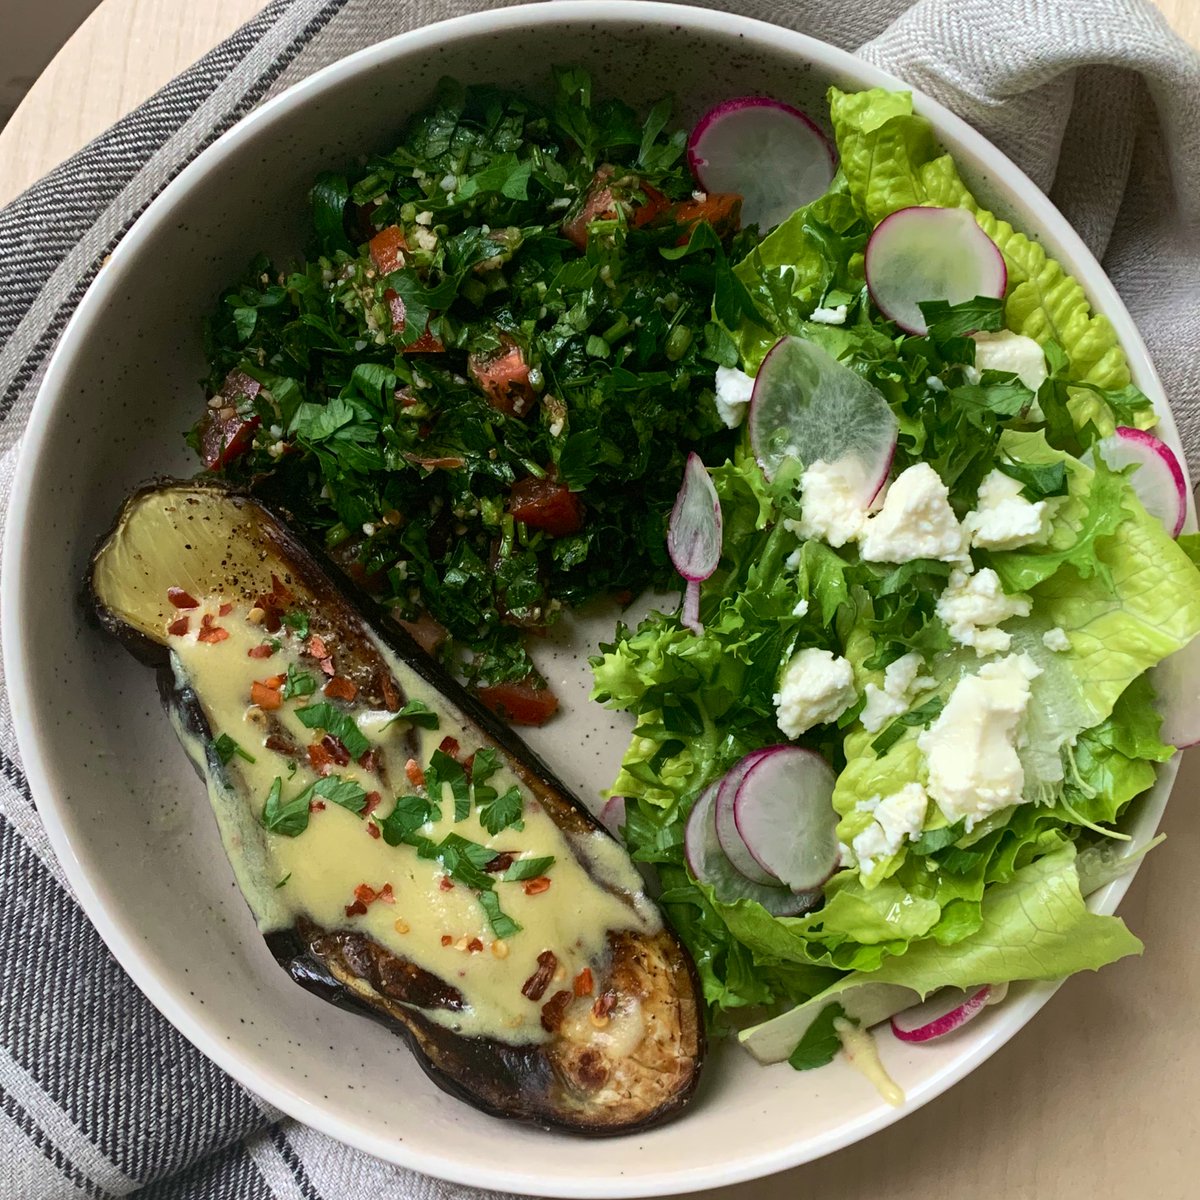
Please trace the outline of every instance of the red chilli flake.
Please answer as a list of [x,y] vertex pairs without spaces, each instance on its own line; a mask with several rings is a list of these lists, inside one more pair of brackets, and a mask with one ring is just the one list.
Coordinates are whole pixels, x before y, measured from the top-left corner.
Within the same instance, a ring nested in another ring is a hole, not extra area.
[[351,760],[350,754],[341,740],[332,734],[326,734],[321,741],[321,746],[325,748],[333,762],[340,766],[348,766]]
[[439,881],[439,889],[445,891],[453,890],[455,885],[447,876],[442,876]]
[[542,1026],[547,1032],[554,1033],[561,1027],[566,1011],[572,1001],[572,993],[567,990],[558,990],[542,1008],[540,1020]]
[[366,794],[364,806],[360,814],[365,818],[376,809],[382,800],[381,792],[376,791],[372,791]]
[[367,831],[371,837],[378,839],[382,836],[378,825],[372,821],[367,823]]
[[183,589],[176,587],[168,587],[167,592],[167,597],[170,603],[177,609],[194,609],[199,607],[199,602]]
[[200,642],[212,644],[218,643],[226,639],[230,636],[227,630],[213,625],[214,618],[212,614],[205,614],[201,621],[201,628],[197,636]]
[[355,895],[356,899],[368,905],[377,898],[378,893],[369,885],[364,883],[359,885],[355,889]]
[[187,634],[189,630],[190,618],[187,614],[177,618],[168,625],[167,630],[168,634],[176,636],[181,636]]
[[606,1017],[612,1012],[616,1005],[617,1001],[616,993],[612,991],[605,991],[595,1002],[592,1007],[592,1012],[598,1019]]
[[522,994],[532,1001],[536,1002],[541,1000],[557,968],[557,957],[551,950],[545,950],[537,956],[538,968],[524,983],[521,988]]
[[325,696],[346,701],[353,701],[358,692],[358,686],[346,677],[334,676],[325,686],[323,690]]
[[375,747],[368,750],[361,755],[358,760],[359,765],[365,770],[378,774],[381,768],[382,756],[379,748]]
[[335,673],[332,656],[321,659],[318,665],[323,673],[328,676],[332,677]]
[[585,967],[576,977],[573,983],[574,996],[583,997],[592,994],[594,987],[593,975],[589,967]]
[[307,644],[307,653],[312,657],[319,660],[324,659],[328,656],[329,652],[322,638],[314,634],[310,638]]
[[458,756],[460,749],[458,741],[454,738],[450,736],[446,736],[442,740],[439,746],[441,752],[453,758]]
[[380,901],[389,904],[395,904],[395,899],[393,889],[391,883],[385,883],[377,894],[376,898]]
[[425,786],[425,776],[423,771],[419,764],[415,760],[410,758],[405,765],[405,773],[410,783],[415,787],[420,788]]
[[219,606],[218,615],[222,617],[228,616],[233,611],[233,607],[232,603],[223,603]]
[[453,942],[453,937],[447,934],[443,934],[440,940],[442,947],[449,947]]
[[324,811],[326,807],[325,801],[317,799],[310,802],[309,807],[309,812],[317,812]]
[[359,915],[365,915],[367,911],[367,906],[360,901],[356,901],[352,905],[345,906],[345,915],[348,917]]
[[270,657],[276,652],[276,648],[267,642],[260,645],[252,647],[247,651],[247,657],[254,659],[265,659]]
[[523,890],[525,894],[530,896],[540,894],[545,892],[551,887],[551,880],[545,876],[538,876],[525,881],[523,885]]
[[320,775],[326,775],[333,764],[333,758],[327,749],[320,743],[310,744],[306,749],[307,755],[311,768]]
[[468,942],[467,947],[468,952],[473,953],[480,953],[483,949],[483,942],[478,937],[474,937]]

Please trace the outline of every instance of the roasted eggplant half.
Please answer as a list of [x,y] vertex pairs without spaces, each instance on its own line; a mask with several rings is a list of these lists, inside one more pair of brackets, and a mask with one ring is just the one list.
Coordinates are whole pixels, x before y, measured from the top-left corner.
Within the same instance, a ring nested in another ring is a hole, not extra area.
[[166,481],[131,497],[92,558],[87,595],[101,626],[157,671],[175,730],[206,781],[224,845],[244,895],[273,955],[295,981],[329,1002],[377,1017],[404,1037],[438,1086],[490,1114],[585,1134],[618,1134],[647,1127],[678,1112],[693,1094],[704,1057],[704,1030],[694,966],[647,896],[631,860],[538,757],[395,624],[258,500],[216,484]]

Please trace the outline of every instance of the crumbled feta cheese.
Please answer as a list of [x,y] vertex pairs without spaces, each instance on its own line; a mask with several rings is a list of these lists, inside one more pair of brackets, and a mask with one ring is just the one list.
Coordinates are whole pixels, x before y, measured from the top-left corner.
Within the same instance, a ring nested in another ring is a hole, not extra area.
[[560,417],[550,424],[548,431],[552,437],[556,438],[560,436],[564,428],[564,419]]
[[999,470],[991,470],[980,486],[975,509],[964,518],[963,527],[968,533],[974,546],[994,550],[1010,550],[1045,540],[1050,533],[1047,501],[1032,502],[1021,495],[1022,483]]
[[447,174],[440,180],[439,185],[440,189],[447,193],[451,193],[458,187],[458,178],[453,174]]
[[868,515],[857,499],[862,493],[862,469],[857,460],[846,458],[834,463],[818,461],[804,471],[800,483],[802,495],[802,515],[799,521],[785,520],[786,528],[802,537],[819,539],[836,548],[858,538]]
[[853,850],[861,870],[868,874],[879,860],[892,856],[900,850],[905,840],[920,837],[928,807],[928,796],[920,783],[912,782],[905,785],[897,792],[882,799],[877,796],[857,806],[859,811],[870,811],[875,819],[868,827],[853,839]]
[[430,211],[424,211],[416,214],[415,219],[415,223],[419,226],[430,226],[433,222],[433,213]]
[[782,674],[779,692],[774,695],[778,728],[789,738],[795,738],[815,725],[836,720],[856,699],[851,665],[846,659],[834,656],[830,651],[816,648],[807,648],[796,652],[789,661]]
[[553,210],[560,210],[569,208],[572,202],[569,197],[563,196],[550,201],[546,208]]
[[839,867],[843,869],[852,869],[856,868],[858,864],[852,848],[844,843],[838,842],[839,860]]
[[1007,652],[1011,644],[1011,635],[996,627],[1012,617],[1029,615],[1031,603],[1027,596],[1005,594],[995,571],[988,567],[973,575],[963,567],[952,570],[948,584],[936,602],[936,615],[946,624],[953,640],[963,646],[974,647],[978,656]]
[[926,384],[932,391],[939,392],[947,392],[947,387],[941,378],[935,375],[929,375],[926,380]]
[[1043,646],[1054,652],[1065,652],[1071,650],[1071,644],[1068,636],[1062,628],[1055,626],[1044,633],[1042,637]]
[[1035,393],[1048,376],[1044,352],[1039,344],[1031,338],[1006,330],[995,332],[980,332],[971,336],[976,345],[975,362],[977,370],[993,370],[1016,374],[1022,383]]
[[1041,672],[1027,654],[1013,655],[983,665],[977,675],[967,676],[958,683],[941,713],[928,729],[919,735],[918,745],[928,761],[928,793],[951,824],[963,818],[968,831],[986,815],[1021,802],[1025,774],[1017,750],[1022,743],[1019,728],[1030,701],[1030,684]]
[[747,407],[753,391],[754,379],[740,369],[718,366],[715,373],[716,390],[715,395],[715,402],[718,413],[725,425],[731,429],[740,426],[745,416]]
[[864,690],[865,702],[861,717],[864,728],[871,733],[877,732],[891,719],[907,711],[914,695],[935,685],[935,680],[930,677],[919,675],[925,664],[920,654],[911,651],[886,667],[883,687],[868,682]]
[[693,190],[692,195],[692,199],[699,203],[702,203],[706,202],[708,197],[706,192],[702,190]]
[[802,558],[802,549],[798,548],[789,554],[784,561],[785,568],[792,571],[798,571]]
[[804,617],[809,612],[809,604],[806,599],[802,599],[797,602],[793,609],[792,615],[796,617]]
[[881,512],[867,520],[860,541],[861,557],[868,561],[901,563],[924,557],[955,562],[966,558],[966,537],[949,504],[947,488],[932,467],[925,463],[918,463],[904,471],[888,488]]
[[364,523],[362,526],[362,532],[367,537],[372,537],[376,531],[376,526],[372,523]]
[[437,233],[430,229],[419,227],[415,229],[415,239],[419,248],[426,251],[435,251],[438,245],[438,237]]
[[815,323],[830,325],[843,325],[846,319],[848,307],[845,303],[834,307],[823,307],[819,306],[814,309],[809,319]]
[[976,385],[980,383],[982,378],[982,372],[980,368],[969,365],[963,366],[963,374],[966,382],[971,385]]

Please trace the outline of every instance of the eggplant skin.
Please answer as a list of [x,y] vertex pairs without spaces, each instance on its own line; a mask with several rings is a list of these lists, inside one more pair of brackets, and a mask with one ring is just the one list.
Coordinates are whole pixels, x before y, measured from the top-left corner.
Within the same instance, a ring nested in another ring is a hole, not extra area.
[[[490,1115],[581,1135],[612,1136],[643,1130],[678,1115],[694,1095],[707,1053],[701,990],[693,962],[667,925],[655,933],[609,930],[607,964],[596,991],[636,1003],[643,1022],[638,1042],[618,1053],[609,1040],[576,1022],[553,1032],[547,1041],[523,1046],[457,1032],[425,1014],[435,1009],[450,1014],[465,1001],[453,985],[356,931],[322,928],[300,915],[291,927],[264,934],[270,953],[294,981],[330,1004],[374,1018],[405,1039],[426,1073],[442,1090]],[[202,774],[227,780],[202,706],[192,687],[175,679],[166,646],[144,628],[135,628],[98,583],[100,560],[141,504],[186,503],[189,496],[227,508],[240,531],[255,538],[254,554],[276,560],[317,602],[311,615],[314,630],[335,637],[357,667],[356,680],[386,701],[402,685],[378,665],[385,661],[369,640],[375,638],[462,714],[465,736],[496,745],[517,777],[554,822],[568,835],[607,833],[538,756],[507,725],[466,690],[369,596],[353,585],[320,551],[302,539],[283,515],[277,515],[252,496],[215,481],[158,480],[129,497],[111,531],[98,541],[83,592],[89,616],[142,662],[157,669],[161,694],[180,728],[205,747]]]

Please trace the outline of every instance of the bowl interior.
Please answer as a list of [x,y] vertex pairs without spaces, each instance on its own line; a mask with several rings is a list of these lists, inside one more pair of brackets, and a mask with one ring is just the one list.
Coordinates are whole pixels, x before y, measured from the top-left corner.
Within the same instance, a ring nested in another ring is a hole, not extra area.
[[[428,1082],[402,1043],[374,1024],[339,1012],[292,985],[272,962],[237,891],[204,797],[161,712],[152,676],[83,622],[76,598],[89,552],[127,492],[152,475],[195,470],[181,437],[202,403],[201,321],[219,292],[263,248],[286,260],[303,249],[307,186],[318,171],[392,145],[405,116],[428,99],[439,76],[540,87],[551,62],[581,62],[593,71],[600,89],[646,105],[671,88],[685,124],[713,102],[733,94],[769,93],[820,114],[826,87],[895,84],[870,67],[809,39],[726,15],[650,4],[576,4],[487,14],[412,34],[338,65],[256,114],[177,180],[123,243],[80,308],[50,371],[31,426],[6,554],[5,636],[22,748],[40,806],[68,875],[103,935],[152,1000],[198,1045],[255,1090],[288,1112],[382,1157],[463,1182],[556,1195],[641,1195],[685,1190],[748,1178],[826,1153],[895,1118],[866,1081],[841,1062],[811,1075],[760,1066],[730,1047],[715,1052],[694,1110],[665,1128],[610,1144],[549,1135],[490,1119],[450,1099]],[[611,630],[611,616],[562,629],[542,651],[547,672],[569,697],[568,713],[535,740],[547,760],[590,801],[611,779],[627,726],[588,703],[580,655]],[[1162,400],[1139,339],[1099,270],[1042,197],[965,127],[925,104],[978,192],[1027,228],[1039,229],[1117,324],[1142,386]],[[1006,1040],[1050,992],[1033,988],[936,1047],[910,1048],[882,1038],[884,1062],[916,1104],[935,1094]],[[1162,779],[1141,820],[1154,825],[1169,781]]]

